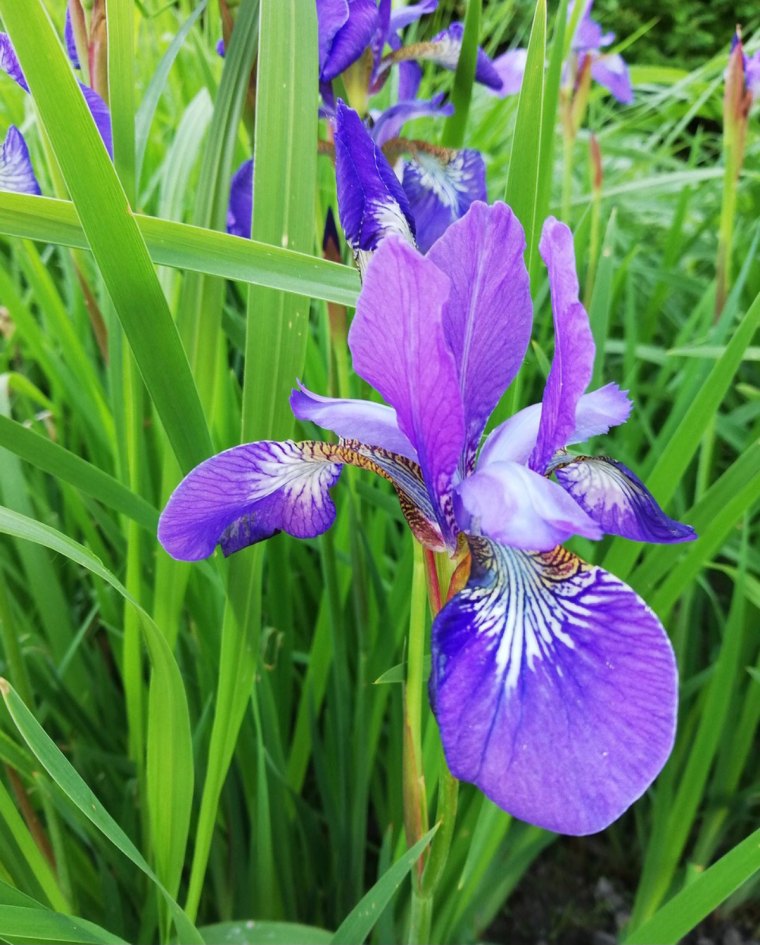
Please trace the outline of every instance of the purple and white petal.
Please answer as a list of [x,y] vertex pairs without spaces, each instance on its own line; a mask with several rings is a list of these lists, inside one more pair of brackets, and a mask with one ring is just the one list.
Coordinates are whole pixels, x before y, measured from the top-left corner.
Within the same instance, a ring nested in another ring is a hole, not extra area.
[[74,69],[80,70],[81,66],[76,45],[71,14],[71,4],[67,2],[64,30],[64,38],[67,54]]
[[672,648],[660,622],[643,601],[619,579],[559,548],[549,553],[531,554],[471,538],[472,566],[469,582],[444,608],[433,623],[430,693],[449,767],[456,778],[475,783],[492,801],[515,817],[560,834],[584,835],[602,830],[621,815],[646,790],[665,764],[673,745],[677,703],[677,674]]
[[102,140],[108,152],[109,156],[113,157],[112,131],[110,111],[103,99],[94,90],[82,83],[78,84],[84,97]]
[[631,540],[654,543],[674,543],[694,540],[697,536],[692,527],[672,519],[664,513],[653,496],[639,478],[623,464],[611,458],[578,456],[560,464],[553,469],[559,483],[573,498],[601,527],[606,533],[620,535]]
[[623,58],[618,54],[608,54],[592,59],[591,70],[591,75],[593,79],[608,90],[621,104],[631,104],[634,99],[633,91],[628,67]]
[[293,390],[290,399],[291,410],[298,419],[311,421],[345,439],[355,440],[400,455],[417,462],[417,453],[409,440],[399,428],[396,413],[392,407],[363,400],[324,397],[310,391],[299,383],[299,389]]
[[382,242],[368,266],[348,339],[356,372],[375,388],[396,411],[399,427],[417,451],[420,465],[441,530],[448,544],[454,545],[453,512],[451,505],[451,488],[464,443],[464,419],[456,363],[444,336],[443,313],[452,285],[436,265],[399,237],[389,237]]
[[[565,445],[572,445],[606,433],[612,427],[625,423],[633,406],[626,391],[621,390],[616,383],[610,383],[601,388],[583,395],[578,402],[575,418],[575,427]],[[512,461],[526,464],[536,443],[542,408],[541,404],[533,404],[519,411],[493,430],[484,444],[479,457],[479,466],[485,466],[493,462]]]
[[[338,20],[343,14],[341,10],[346,5],[335,0],[318,0],[318,25],[320,37],[320,81],[327,82],[339,75],[360,58],[372,41],[378,26],[378,12],[376,0],[348,0],[348,17],[336,31],[332,32]],[[326,45],[322,34],[324,25],[326,36],[331,36]]]
[[[429,44],[425,44],[425,49],[421,51],[417,58],[430,60],[443,67],[450,70],[456,70],[459,60],[464,32],[464,25],[460,22],[454,22],[447,29],[442,31],[433,38]],[[492,61],[482,48],[478,47],[476,62],[475,81],[497,91],[501,88],[502,80]]]
[[246,238],[251,238],[253,199],[253,160],[249,159],[243,163],[233,175],[230,186],[230,192],[227,215],[227,233]]
[[405,123],[416,118],[426,116],[448,116],[454,113],[453,105],[444,102],[444,94],[440,93],[429,100],[402,100],[377,114],[371,131],[371,135],[375,143],[381,147],[392,138],[397,137]]
[[456,489],[455,508],[459,528],[469,534],[487,537],[497,542],[530,551],[547,551],[576,534],[592,539],[600,539],[603,533],[599,525],[558,485],[517,462],[492,463],[487,468],[480,468],[460,482]]
[[41,191],[32,166],[27,145],[20,131],[14,126],[10,126],[6,136],[0,148],[0,190],[33,195],[39,195]]
[[[431,248],[427,256],[451,281],[452,291],[444,313],[446,339],[457,363],[462,401],[465,406],[466,440],[466,467],[470,466],[489,416],[518,371],[529,342],[532,324],[532,307],[529,276],[524,262],[525,236],[521,225],[507,204],[499,202],[490,207],[478,199],[458,222],[454,222]],[[418,218],[418,237],[422,227]]]
[[298,538],[314,537],[326,531],[334,521],[335,509],[329,490],[337,481],[342,467],[339,462],[331,461],[323,443],[262,441],[232,448],[210,458],[191,471],[176,488],[160,517],[157,537],[165,549],[175,559],[191,561],[208,557],[218,543],[226,555],[283,531]]
[[527,48],[515,48],[504,53],[493,60],[493,66],[501,80],[501,86],[491,90],[497,97],[505,97],[518,94],[522,86],[527,60]]
[[396,11],[391,14],[389,28],[394,33],[398,32],[419,19],[424,15],[434,12],[438,5],[438,0],[422,0],[422,2],[410,4]]
[[586,310],[580,302],[572,233],[566,225],[551,217],[545,221],[539,246],[541,255],[548,269],[555,336],[555,348],[551,367],[542,398],[542,410],[536,446],[528,462],[532,469],[543,472],[551,461],[556,451],[567,444],[574,429],[577,405],[592,376],[595,347]]
[[357,113],[339,100],[336,114],[335,133],[336,176],[339,215],[346,239],[356,255],[375,250],[382,239],[392,234],[398,235],[413,245],[415,228],[408,200],[400,183],[382,152],[373,141]]
[[0,32],[0,69],[16,82],[24,91],[29,92],[29,87],[22,70],[10,38],[6,33]]
[[439,156],[419,150],[413,158],[405,162],[402,183],[415,220],[417,244],[422,252],[427,252],[430,248],[456,220],[461,218],[475,201],[485,201],[487,197],[485,174],[485,163],[480,152],[472,149],[463,149]]

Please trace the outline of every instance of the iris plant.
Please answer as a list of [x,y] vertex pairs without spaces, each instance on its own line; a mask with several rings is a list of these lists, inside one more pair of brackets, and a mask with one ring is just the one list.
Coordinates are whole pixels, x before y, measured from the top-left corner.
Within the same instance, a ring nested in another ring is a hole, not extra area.
[[332,525],[336,512],[330,493],[346,464],[370,470],[392,483],[412,533],[427,549],[459,560],[470,575],[433,621],[430,696],[450,770],[456,777],[476,784],[498,805],[518,817],[555,831],[579,834],[600,830],[621,814],[649,785],[669,755],[674,735],[677,679],[672,649],[661,624],[644,602],[619,579],[558,546],[575,534],[598,540],[605,532],[645,541],[676,542],[694,538],[692,529],[667,517],[635,474],[614,459],[571,454],[567,448],[625,421],[631,408],[626,394],[613,383],[586,394],[595,350],[586,313],[579,301],[571,232],[562,222],[547,220],[539,249],[548,269],[555,330],[555,351],[542,402],[516,413],[480,443],[488,418],[519,370],[530,338],[532,313],[523,229],[507,205],[476,202],[424,255],[398,235],[386,236],[370,259],[348,339],[355,370],[387,403],[322,397],[299,385],[290,398],[294,414],[337,433],[339,441],[262,441],[231,448],[198,465],[176,488],[160,519],[158,538],[171,556],[190,561],[208,557],[219,544],[225,556],[282,531],[299,538],[317,537]]

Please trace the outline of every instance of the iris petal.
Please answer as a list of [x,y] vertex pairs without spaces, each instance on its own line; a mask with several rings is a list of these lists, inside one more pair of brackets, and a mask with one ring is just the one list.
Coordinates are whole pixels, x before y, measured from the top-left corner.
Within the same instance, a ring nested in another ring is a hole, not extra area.
[[247,238],[251,238],[253,199],[253,160],[249,159],[240,166],[231,179],[227,218],[227,230],[230,234]]
[[464,444],[463,410],[455,361],[444,335],[443,310],[451,289],[451,283],[435,264],[397,237],[390,237],[382,241],[368,268],[348,339],[356,372],[372,385],[397,412],[399,427],[415,448],[439,524],[449,544],[454,544],[451,486]]
[[295,416],[302,420],[309,420],[345,439],[350,439],[373,445],[417,462],[417,452],[398,426],[396,412],[392,407],[363,400],[324,397],[310,391],[301,384],[298,389],[293,391],[290,398],[290,404]]
[[558,485],[517,462],[491,463],[485,468],[480,468],[461,482],[457,488],[457,500],[455,504],[459,526],[463,531],[526,550],[547,551],[576,534],[597,540],[602,537],[602,528]]
[[313,537],[327,530],[335,518],[335,509],[329,490],[337,481],[342,469],[320,442],[262,441],[235,447],[210,458],[190,472],[174,491],[159,520],[158,537],[165,550],[176,559],[190,561],[208,557],[218,543],[227,555],[282,531],[299,538]]
[[74,69],[80,70],[81,66],[76,45],[71,14],[71,4],[68,2],[66,10],[64,32],[64,41],[68,57]]
[[16,82],[24,91],[29,92],[29,87],[22,70],[13,46],[9,36],[5,33],[0,32],[0,69]]
[[609,54],[593,58],[591,66],[591,74],[593,79],[608,90],[621,104],[631,104],[634,98],[628,66],[619,54]]
[[451,280],[451,294],[444,312],[444,326],[446,339],[458,367],[459,383],[465,414],[468,460],[473,458],[487,419],[518,371],[528,345],[532,322],[532,307],[528,274],[524,261],[525,238],[522,227],[510,208],[505,203],[497,203],[490,207],[476,201],[461,220],[452,224],[430,250],[428,257]]
[[578,401],[591,380],[595,349],[587,314],[579,298],[572,233],[566,225],[551,217],[544,224],[539,249],[548,270],[555,335],[555,349],[542,400],[542,409],[536,445],[528,461],[532,469],[543,473],[556,451],[567,444],[574,428]]
[[[442,67],[452,70],[456,70],[460,56],[464,32],[464,25],[460,22],[454,22],[447,29],[442,31],[434,37],[430,44],[430,48],[418,57],[432,60]],[[502,83],[502,79],[491,60],[482,48],[478,47],[476,62],[475,81],[494,90],[500,90]]]
[[438,155],[420,151],[404,165],[403,186],[409,200],[417,231],[417,244],[422,252],[427,252],[430,248],[456,220],[461,218],[475,201],[485,201],[487,197],[484,160],[478,151],[469,148]]
[[33,170],[27,145],[20,131],[14,126],[10,126],[0,149],[0,190],[35,195],[39,195],[41,191]]
[[579,456],[556,467],[554,471],[559,483],[592,518],[599,523],[605,532],[641,542],[670,543],[694,540],[697,536],[692,527],[672,519],[666,515],[641,480],[623,464],[611,458]]
[[93,89],[79,82],[80,89],[85,99],[102,140],[110,157],[113,157],[112,132],[110,111],[104,100]]
[[527,60],[527,48],[515,48],[504,53],[493,61],[493,65],[501,80],[501,86],[494,90],[494,94],[500,97],[504,97],[518,94],[522,86]]
[[347,241],[361,262],[361,254],[375,250],[382,239],[391,234],[398,234],[410,243],[414,243],[414,224],[406,195],[383,153],[372,140],[357,113],[339,101],[336,113],[335,138],[337,194],[340,219]]
[[[348,0],[348,17],[332,36],[331,40],[326,43],[322,35],[325,24],[329,22],[328,33],[333,30],[339,16],[343,15],[339,8],[346,6],[333,0],[321,0],[318,4],[318,24],[320,36],[320,54],[324,53],[324,58],[320,57],[320,80],[326,82],[336,77],[362,56],[363,52],[370,44],[378,26],[378,13],[376,0]],[[327,17],[320,11],[324,8],[327,12]]]
[[422,0],[422,2],[409,4],[401,9],[393,12],[390,19],[390,30],[395,33],[401,30],[417,20],[424,15],[434,12],[438,5],[438,0]]
[[398,136],[404,124],[412,119],[428,115],[439,116],[447,116],[453,114],[454,108],[450,103],[444,103],[444,94],[440,93],[430,100],[402,99],[379,114],[372,128],[372,137],[376,144],[381,147],[392,138]]
[[599,831],[616,819],[644,792],[663,766],[673,745],[677,700],[677,676],[672,649],[661,624],[644,602],[617,578],[561,549],[541,554],[529,554],[479,539],[469,539],[473,563],[468,585],[445,606],[433,624],[431,696],[449,766],[456,777],[473,782],[498,805],[518,818],[556,832],[581,835]]
[[[628,419],[632,406],[626,391],[621,390],[614,382],[580,397],[576,410],[575,426],[564,446],[582,442],[593,437],[607,433],[610,427],[620,425]],[[542,408],[542,404],[533,404],[519,411],[492,431],[484,444],[479,457],[479,467],[485,466],[493,462],[510,461],[526,463],[536,443]]]

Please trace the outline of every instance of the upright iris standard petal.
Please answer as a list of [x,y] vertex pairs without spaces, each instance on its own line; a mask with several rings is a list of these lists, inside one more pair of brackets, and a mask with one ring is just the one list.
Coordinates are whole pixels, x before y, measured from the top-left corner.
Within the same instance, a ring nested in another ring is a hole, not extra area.
[[542,401],[542,410],[536,446],[529,460],[530,467],[542,473],[551,461],[556,450],[566,445],[574,429],[577,404],[591,379],[595,348],[586,312],[579,300],[572,233],[566,225],[550,217],[544,225],[539,246],[541,255],[548,269],[555,334],[555,350]]
[[293,391],[290,398],[291,409],[297,418],[311,421],[345,439],[355,440],[378,447],[417,462],[418,458],[415,449],[399,428],[396,413],[392,407],[363,400],[324,397],[316,394],[299,385],[299,389]]
[[444,94],[440,93],[429,100],[417,100],[413,98],[402,100],[379,113],[373,125],[371,135],[377,146],[381,147],[391,139],[399,135],[401,129],[406,122],[418,117],[427,116],[447,116],[453,114],[454,108],[450,103],[444,103]]
[[480,437],[490,414],[517,373],[528,346],[532,324],[532,306],[528,273],[524,261],[525,238],[523,229],[510,208],[504,202],[490,206],[476,201],[462,219],[452,224],[430,250],[428,257],[451,281],[451,294],[444,312],[444,327],[446,339],[457,365],[460,392],[465,411],[467,459],[474,458]]
[[247,238],[251,238],[253,199],[253,160],[249,159],[240,166],[231,179],[227,218],[227,230],[230,234]]
[[0,32],[0,69],[16,82],[25,92],[29,92],[29,87],[22,70],[10,38],[6,33]]
[[[611,32],[604,32],[600,24],[593,20],[590,14],[592,3],[588,3],[587,7],[579,23],[572,41],[572,49],[576,52],[584,52],[597,51],[611,44],[615,38],[615,34]],[[568,19],[572,14],[572,3],[568,9]]]
[[438,0],[422,0],[422,2],[409,4],[396,11],[391,14],[389,26],[390,31],[396,33],[417,20],[424,15],[434,12],[438,5]]
[[623,464],[611,458],[579,456],[562,463],[554,469],[558,482],[589,515],[608,533],[643,542],[670,543],[694,540],[697,536],[692,527],[672,519],[666,515],[641,480]]
[[10,126],[6,136],[0,148],[0,191],[9,191],[26,194],[39,195],[41,191],[32,166],[27,145],[20,131],[14,126]]
[[754,98],[760,96],[760,48],[751,55],[745,57],[745,82],[746,88]]
[[528,554],[480,539],[469,539],[473,565],[468,585],[444,607],[433,624],[431,697],[449,767],[456,777],[477,784],[494,802],[514,816],[553,831],[579,835],[600,831],[616,819],[643,793],[664,765],[673,744],[676,714],[677,675],[672,649],[660,622],[642,600],[619,579],[559,548],[550,553]]
[[[454,22],[445,30],[436,35],[430,43],[428,49],[421,50],[417,58],[428,59],[447,69],[456,70],[459,61],[464,33],[464,25],[460,22]],[[502,79],[491,60],[482,48],[478,47],[476,62],[475,81],[495,90],[500,90],[502,83]]]
[[74,69],[80,70],[81,66],[76,45],[71,14],[71,4],[68,2],[66,10],[64,30],[64,40],[68,57]]
[[488,537],[494,541],[525,550],[547,551],[576,534],[597,540],[603,536],[601,528],[559,485],[520,464],[512,462],[500,462],[477,470],[461,482],[457,488],[455,506],[459,527],[468,534]]
[[348,339],[355,371],[374,387],[396,411],[400,428],[417,451],[420,465],[441,530],[447,543],[453,547],[455,541],[451,500],[452,484],[464,443],[464,419],[455,360],[444,336],[443,311],[451,290],[451,283],[435,264],[397,237],[390,237],[381,243],[367,270]]
[[463,149],[436,154],[419,150],[412,159],[405,163],[402,182],[415,220],[418,246],[422,252],[427,252],[453,222],[461,218],[475,201],[484,201],[487,197],[484,162],[481,153],[472,149]]
[[593,79],[608,90],[621,104],[631,104],[634,99],[633,90],[628,67],[623,58],[618,54],[606,54],[592,59],[591,74]]
[[[527,463],[536,444],[542,409],[542,404],[533,404],[519,411],[493,430],[484,444],[479,457],[479,465],[484,466],[492,462],[509,461]],[[610,428],[626,422],[632,409],[632,404],[626,393],[613,383],[581,396],[576,409],[575,426],[564,446],[583,442],[593,437],[607,433]]]
[[199,560],[210,555],[218,543],[226,555],[283,531],[298,538],[313,537],[327,531],[335,518],[335,509],[329,490],[337,481],[342,467],[330,457],[325,444],[315,442],[261,441],[232,448],[210,458],[190,472],[174,491],[159,521],[158,538],[167,552],[179,560]]
[[327,82],[339,75],[360,57],[370,44],[378,27],[378,12],[376,0],[317,0],[317,5],[320,63],[320,81]]
[[401,185],[381,151],[372,140],[357,113],[339,100],[336,113],[335,134],[336,175],[339,216],[346,238],[356,255],[375,250],[382,239],[391,234],[399,235],[410,243],[414,243],[414,223],[408,201]]

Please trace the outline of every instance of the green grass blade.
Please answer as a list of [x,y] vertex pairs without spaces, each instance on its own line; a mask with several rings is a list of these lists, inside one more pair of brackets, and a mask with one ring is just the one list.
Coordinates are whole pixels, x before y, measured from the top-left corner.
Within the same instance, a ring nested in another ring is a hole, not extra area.
[[760,870],[760,828],[726,854],[668,902],[650,919],[624,938],[624,945],[676,945],[692,929]]
[[507,180],[505,200],[517,215],[526,233],[528,270],[532,273],[532,262],[536,253],[541,222],[537,218],[539,182],[541,166],[540,153],[542,137],[544,103],[547,18],[545,0],[537,1],[529,42],[526,66],[518,102],[516,124]]
[[245,922],[226,922],[202,927],[199,931],[208,945],[239,945],[243,941],[249,945],[330,945],[331,933],[316,927],[286,922],[279,923],[253,920]]
[[451,96],[451,101],[454,106],[454,113],[446,119],[442,140],[443,146],[451,148],[461,148],[464,143],[473,85],[475,78],[482,13],[482,0],[468,0],[460,55],[457,65]]
[[126,945],[125,940],[84,919],[62,915],[48,910],[23,906],[0,905],[0,937],[15,942],[31,942],[43,945],[50,943],[78,943],[78,945]]
[[132,215],[123,189],[106,153],[63,50],[40,0],[33,0],[21,6],[14,0],[0,0],[0,11],[15,48],[81,223],[141,372],[182,468],[189,469],[211,453],[210,439],[189,367],[146,247]]
[[[135,214],[135,219],[154,263],[184,270],[189,270],[350,306],[355,305],[359,290],[359,281],[356,269],[279,246],[241,238],[191,225]],[[73,248],[90,249],[71,202],[44,197],[36,197],[0,191],[0,234],[31,239]]]
[[364,942],[402,882],[410,871],[419,857],[429,844],[438,828],[437,824],[396,861],[360,901],[343,921],[331,939],[331,945],[349,945]]

